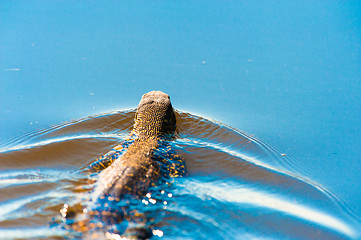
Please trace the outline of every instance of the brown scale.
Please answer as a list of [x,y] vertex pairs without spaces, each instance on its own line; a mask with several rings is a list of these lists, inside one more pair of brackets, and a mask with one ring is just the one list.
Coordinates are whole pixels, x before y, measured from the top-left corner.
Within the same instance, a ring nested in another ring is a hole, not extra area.
[[113,195],[118,197],[125,194],[139,195],[143,195],[150,185],[158,179],[160,175],[160,168],[158,164],[154,159],[153,154],[155,149],[159,148],[159,140],[174,133],[176,126],[176,118],[168,95],[159,91],[153,91],[143,95],[136,112],[133,132],[138,138],[129,146],[127,151],[120,158],[115,161],[99,175],[99,180],[98,185],[95,191],[97,195]]
[[[132,133],[136,138],[124,154],[120,157],[113,161],[108,161],[106,157],[103,163],[99,163],[94,171],[104,169],[99,175],[99,178],[94,192],[93,199],[95,202],[99,199],[107,199],[111,201],[119,201],[125,195],[131,195],[135,197],[143,197],[150,186],[154,186],[161,175],[161,169],[154,155],[155,151],[159,146],[160,141],[169,139],[174,134],[176,127],[176,118],[168,95],[159,91],[152,91],[143,95],[136,112],[135,118],[135,122]],[[168,152],[171,148],[167,148],[166,157],[175,161],[167,169],[168,173],[162,173],[171,177],[179,177],[185,174],[184,160],[179,155],[173,155]],[[108,220],[110,216],[117,221],[122,221],[119,217],[110,212],[104,211],[88,211],[90,216],[100,215],[100,219]],[[87,220],[74,224],[73,229],[84,230],[86,225],[90,229],[92,225],[86,223]],[[140,213],[136,221],[146,221]],[[130,217],[129,213],[125,213],[124,220]],[[68,213],[73,212],[69,208]]]

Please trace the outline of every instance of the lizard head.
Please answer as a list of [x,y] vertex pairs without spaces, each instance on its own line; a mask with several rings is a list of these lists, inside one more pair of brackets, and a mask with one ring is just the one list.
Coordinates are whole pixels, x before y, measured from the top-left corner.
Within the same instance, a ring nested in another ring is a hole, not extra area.
[[172,135],[176,128],[176,120],[172,105],[171,104],[169,95],[166,94],[160,91],[152,91],[143,95],[139,104],[137,110],[135,117],[135,122],[133,132],[139,136],[152,137],[150,136],[160,137],[158,136]]

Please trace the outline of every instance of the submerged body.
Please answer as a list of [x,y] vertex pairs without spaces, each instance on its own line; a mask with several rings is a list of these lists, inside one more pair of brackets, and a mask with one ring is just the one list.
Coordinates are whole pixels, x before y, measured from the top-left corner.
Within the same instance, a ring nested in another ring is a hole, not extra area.
[[168,95],[159,91],[153,91],[143,95],[136,112],[134,129],[132,133],[136,138],[124,154],[113,162],[110,166],[100,173],[97,187],[95,191],[95,197],[111,196],[120,199],[123,195],[128,194],[135,196],[144,194],[151,184],[157,181],[161,174],[161,168],[155,156],[155,152],[164,141],[172,136],[176,128],[176,118]]
[[127,194],[135,196],[144,194],[151,184],[155,182],[160,177],[160,168],[152,155],[154,150],[159,147],[158,139],[148,139],[146,140],[136,140],[130,145],[125,153],[121,157],[117,159],[107,168],[100,173],[98,183],[94,194],[94,198],[108,196],[119,198],[122,196]]
[[[89,171],[94,172],[101,171],[98,178],[95,189],[92,195],[92,203],[88,213],[91,219],[97,218],[101,222],[102,228],[108,224],[117,224],[125,219],[129,221],[128,207],[123,204],[118,206],[117,203],[127,198],[138,199],[144,197],[151,186],[155,186],[162,180],[172,177],[182,176],[185,172],[185,165],[184,160],[173,152],[169,145],[169,141],[172,137],[176,128],[176,118],[168,95],[159,91],[153,91],[143,95],[136,112],[134,128],[131,134],[132,141],[126,146],[117,146],[110,152],[102,157],[88,168]],[[133,232],[140,232],[138,227],[129,229],[128,226],[124,232],[132,232],[131,235],[136,238],[144,238],[149,237],[149,234],[144,235],[144,230],[139,234]],[[80,227],[74,224],[72,228],[79,232],[90,231],[90,224],[83,221]],[[142,222],[147,221],[147,218],[141,214],[135,214],[139,217],[133,222]]]

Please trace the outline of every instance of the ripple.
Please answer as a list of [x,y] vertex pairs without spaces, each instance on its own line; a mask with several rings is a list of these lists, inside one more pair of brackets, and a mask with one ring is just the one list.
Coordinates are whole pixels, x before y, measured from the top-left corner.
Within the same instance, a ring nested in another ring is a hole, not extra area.
[[340,219],[329,214],[318,210],[309,206],[293,203],[292,199],[288,199],[281,195],[272,193],[264,192],[258,190],[250,189],[246,186],[226,184],[224,181],[220,182],[202,182],[192,179],[184,182],[182,194],[193,194],[202,199],[206,199],[207,197],[211,197],[220,201],[224,202],[250,205],[250,207],[266,208],[314,223],[318,225],[323,226],[351,237],[356,237],[356,231],[353,229]]
[[59,138],[50,139],[30,144],[22,145],[18,145],[13,147],[0,149],[0,153],[5,152],[16,151],[34,148],[36,147],[48,145],[50,144],[63,142],[71,140],[80,139],[103,138],[118,139],[122,139],[126,136],[118,134],[117,134],[95,134],[91,135],[86,135],[70,136]]
[[37,239],[41,238],[52,239],[52,238],[56,239],[65,235],[67,231],[60,229],[54,229],[50,228],[47,226],[42,226],[44,227],[30,228],[21,228],[1,229],[0,227],[0,233],[1,239],[5,240],[16,239]]
[[[173,182],[167,192],[170,197],[165,199],[162,192],[159,198],[149,197],[144,200],[149,204],[134,205],[134,209],[147,207],[153,211],[152,218],[158,218],[155,233],[169,239],[189,238],[194,239],[216,238],[227,239],[357,239],[360,225],[345,201],[314,180],[302,174],[302,168],[271,145],[245,133],[220,123],[177,110],[177,134],[170,146],[186,160],[188,173],[185,177]],[[59,211],[64,203],[85,204],[86,194],[91,195],[93,177],[85,174],[80,171],[118,144],[123,144],[132,128],[135,109],[103,114],[63,124],[11,139],[0,147],[0,225],[10,227],[0,229],[0,236],[4,239],[22,238],[27,239],[68,236],[69,232],[62,230],[54,234],[54,228],[42,226],[44,222],[59,224],[61,221]],[[36,219],[38,225],[31,227],[31,223]]]

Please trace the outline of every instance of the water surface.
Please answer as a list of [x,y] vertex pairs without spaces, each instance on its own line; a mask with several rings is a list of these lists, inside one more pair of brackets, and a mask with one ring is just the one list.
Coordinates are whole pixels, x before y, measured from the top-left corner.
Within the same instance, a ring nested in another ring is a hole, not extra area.
[[[113,133],[108,129],[92,132],[75,121],[90,116],[135,107],[143,93],[153,90],[162,90],[170,95],[175,108],[213,119],[249,133],[246,138],[266,146],[264,151],[254,151],[253,147],[242,149],[228,143],[229,135],[213,141],[186,133],[174,142],[188,158],[190,175],[177,185],[177,192],[184,184],[205,189],[213,189],[213,180],[205,179],[211,175],[220,176],[214,183],[225,182],[225,187],[239,194],[242,184],[256,185],[255,191],[267,194],[274,188],[277,195],[298,201],[336,218],[349,226],[356,222],[354,229],[360,229],[361,201],[360,161],[361,147],[361,3],[357,1],[319,1],[313,0],[275,1],[190,1],[184,0],[166,1],[97,1],[1,0],[0,5],[0,148],[7,151],[0,154],[5,157],[0,166],[3,182],[1,193],[2,202],[10,200],[4,209],[9,211],[19,205],[11,203],[15,199],[28,199],[42,192],[50,191],[44,199],[57,199],[51,190],[66,183],[71,190],[83,177],[85,186],[89,176],[77,175],[76,171],[124,140],[128,130]],[[51,200],[60,205],[39,212],[32,222],[37,228],[29,228],[21,233],[33,236],[50,231],[42,214],[56,216],[61,203]],[[20,207],[17,216],[2,221],[4,228],[29,225],[28,216]],[[320,200],[300,200],[303,191],[315,195],[314,187],[327,197]],[[326,224],[332,235],[336,232],[347,238],[346,232]],[[223,165],[208,155],[209,151],[226,160]],[[75,194],[70,191],[60,191],[69,202]],[[236,161],[235,166],[242,164],[242,168],[231,167],[231,160],[245,157],[246,161]],[[269,144],[277,147],[275,157],[268,157],[272,148]],[[233,207],[239,200],[227,199]],[[99,123],[94,129],[102,129],[106,124]],[[307,184],[295,184],[292,179],[297,179]],[[213,215],[222,219],[223,215],[214,211]],[[254,171],[266,180],[255,178]],[[287,181],[280,181],[280,176],[286,176]],[[91,119],[105,121],[105,117]],[[67,129],[69,134],[58,134]],[[192,160],[197,155],[202,161]],[[291,181],[292,188],[284,187]],[[10,229],[6,234],[16,234]],[[249,196],[258,196],[249,191]],[[23,223],[19,222],[24,213]]]
[[[359,238],[357,221],[342,201],[334,196],[330,191],[318,183],[301,175],[298,171],[294,161],[267,144],[247,134],[217,122],[183,112],[177,111],[177,138],[170,143],[174,150],[186,160],[188,172],[184,177],[175,179],[171,188],[155,189],[132,206],[156,219],[152,225],[154,238],[177,239],[200,239],[204,238],[219,239],[353,239]],[[135,110],[126,110],[90,117],[64,124],[9,140],[0,150],[0,235],[6,239],[31,239],[35,238],[56,239],[85,237],[68,228],[60,213],[65,203],[72,207],[79,203],[85,206],[91,197],[94,184],[94,176],[80,170],[92,163],[96,158],[112,149],[115,145],[124,143],[133,125]],[[110,237],[101,231],[97,237]]]

